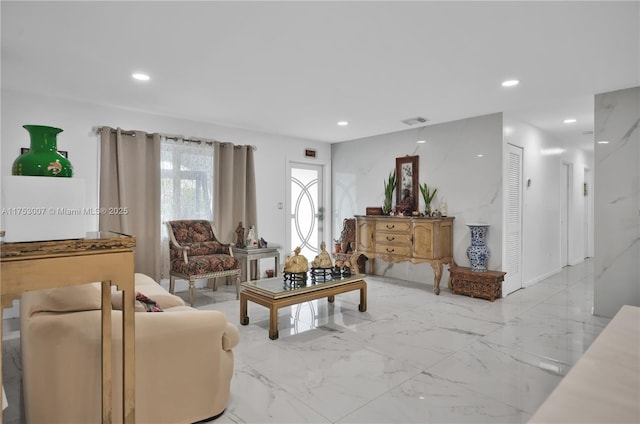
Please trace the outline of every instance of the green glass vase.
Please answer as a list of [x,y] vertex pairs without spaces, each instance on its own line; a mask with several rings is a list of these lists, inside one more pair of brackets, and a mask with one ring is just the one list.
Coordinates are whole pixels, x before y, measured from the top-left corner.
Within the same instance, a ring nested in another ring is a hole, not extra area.
[[57,151],[57,135],[64,130],[53,127],[37,125],[24,125],[23,127],[30,133],[30,150],[17,158],[13,163],[12,170],[12,175],[37,176],[66,177],[73,177],[73,168],[70,161]]

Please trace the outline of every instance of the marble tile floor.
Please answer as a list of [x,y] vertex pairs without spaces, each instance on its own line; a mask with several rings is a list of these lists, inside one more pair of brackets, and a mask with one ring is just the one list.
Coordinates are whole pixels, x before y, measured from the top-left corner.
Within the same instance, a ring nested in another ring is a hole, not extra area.
[[[235,367],[228,407],[217,423],[525,423],[610,320],[591,315],[593,300],[593,260],[587,261],[493,302],[451,294],[446,288],[439,296],[433,294],[431,286],[375,276],[368,276],[368,311],[358,312],[358,291],[337,295],[334,305],[321,300],[281,309],[279,313],[279,340],[268,339],[268,310],[249,302],[250,325],[239,326],[239,305],[234,286],[219,285],[218,291],[199,289],[195,306],[202,310],[214,309],[222,311],[240,329],[241,341],[235,351]],[[19,333],[15,322],[5,322],[3,371],[9,406],[4,413],[4,423],[21,424]],[[177,282],[177,293],[187,300],[186,284],[182,286]]]

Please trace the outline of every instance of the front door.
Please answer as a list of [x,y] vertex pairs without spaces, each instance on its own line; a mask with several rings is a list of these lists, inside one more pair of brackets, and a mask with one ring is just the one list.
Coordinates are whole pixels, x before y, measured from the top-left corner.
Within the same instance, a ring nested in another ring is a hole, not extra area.
[[324,238],[324,224],[323,179],[323,166],[319,165],[290,162],[289,167],[289,194],[288,198],[289,204],[287,208],[289,214],[287,255],[297,247],[301,247],[301,253],[310,263],[319,252],[320,243]]

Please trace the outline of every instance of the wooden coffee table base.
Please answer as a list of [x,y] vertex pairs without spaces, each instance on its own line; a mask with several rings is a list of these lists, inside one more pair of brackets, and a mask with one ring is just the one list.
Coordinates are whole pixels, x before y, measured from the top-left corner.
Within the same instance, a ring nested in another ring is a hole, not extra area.
[[365,312],[367,308],[367,288],[365,280],[357,280],[347,284],[299,293],[294,293],[288,296],[275,299],[246,289],[242,290],[240,294],[240,323],[243,325],[249,325],[249,318],[247,312],[248,300],[268,308],[270,312],[269,337],[272,340],[278,339],[279,335],[278,328],[278,309],[288,306],[326,297],[330,303],[334,303],[335,295],[355,290],[360,290],[360,303],[358,308],[360,312]]

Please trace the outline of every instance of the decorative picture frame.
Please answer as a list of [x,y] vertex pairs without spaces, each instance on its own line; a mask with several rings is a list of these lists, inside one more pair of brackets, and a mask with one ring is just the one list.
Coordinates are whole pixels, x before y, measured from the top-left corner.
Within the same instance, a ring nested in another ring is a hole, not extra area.
[[[28,148],[22,147],[20,153],[23,154],[28,153],[30,150],[30,148]],[[66,151],[59,151],[57,152],[63,156],[68,159],[68,152]]]
[[396,195],[396,209],[401,212],[410,213],[418,209],[419,179],[419,156],[410,156],[406,156],[396,158],[396,174],[397,178]]

